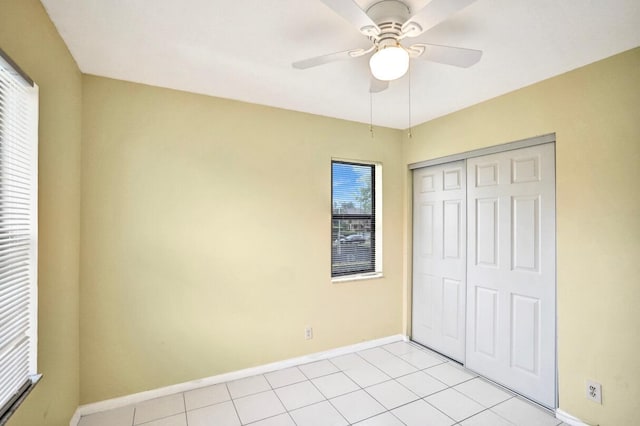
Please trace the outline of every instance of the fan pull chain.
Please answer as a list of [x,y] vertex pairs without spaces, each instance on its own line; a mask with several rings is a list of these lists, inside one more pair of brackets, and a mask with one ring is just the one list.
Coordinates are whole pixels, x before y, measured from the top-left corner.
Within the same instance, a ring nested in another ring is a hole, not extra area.
[[373,96],[371,92],[370,93],[370,124],[369,129],[371,136],[371,138],[374,138],[373,119],[373,99],[372,101]]
[[409,92],[408,95],[409,116],[409,120],[408,137],[410,140],[412,137],[412,126],[411,99],[411,66],[410,64],[408,71],[409,82],[408,87]]

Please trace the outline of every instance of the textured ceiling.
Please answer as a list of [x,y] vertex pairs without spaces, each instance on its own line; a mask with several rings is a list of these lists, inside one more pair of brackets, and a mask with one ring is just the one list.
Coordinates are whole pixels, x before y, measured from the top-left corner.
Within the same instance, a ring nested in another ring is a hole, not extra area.
[[[318,0],[181,0],[41,0],[82,71],[91,74],[367,123],[370,119],[369,71],[367,57],[327,64],[313,69],[297,70],[291,67],[292,62],[314,56],[370,45],[369,41],[347,22]],[[452,112],[593,62],[640,45],[640,0],[479,0],[418,38],[423,42],[484,50],[480,63],[467,69],[423,61],[413,61],[410,75],[392,83],[389,89],[372,96],[374,125],[403,129]],[[429,1],[407,0],[411,10],[416,11]],[[357,0],[364,9],[376,1]]]

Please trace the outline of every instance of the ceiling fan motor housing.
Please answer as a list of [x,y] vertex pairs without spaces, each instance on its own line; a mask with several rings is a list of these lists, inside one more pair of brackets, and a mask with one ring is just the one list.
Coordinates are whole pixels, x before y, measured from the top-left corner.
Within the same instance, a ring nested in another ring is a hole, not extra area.
[[410,10],[408,6],[402,2],[397,0],[384,0],[375,3],[367,9],[366,13],[376,24],[380,29],[379,34],[369,36],[372,42],[377,46],[378,50],[383,49],[387,47],[399,45],[399,41],[402,35],[402,26],[410,18]]

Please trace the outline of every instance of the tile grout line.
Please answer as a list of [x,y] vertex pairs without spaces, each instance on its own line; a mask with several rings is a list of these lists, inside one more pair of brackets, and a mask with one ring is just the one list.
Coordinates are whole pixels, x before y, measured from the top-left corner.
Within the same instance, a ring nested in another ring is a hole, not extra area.
[[[285,412],[269,416],[262,419],[256,420],[252,422],[247,424],[247,425],[278,416],[286,413],[288,414],[292,411],[304,408],[323,402],[327,401],[328,403],[328,398],[320,391],[310,379],[305,379],[305,380],[287,385],[282,386],[275,388],[267,381],[272,389],[259,392],[236,398],[237,399],[246,398],[244,397],[259,395],[257,394],[273,391],[276,396],[284,407]],[[306,382],[310,382],[319,392],[323,399],[322,401],[318,401],[298,407],[292,410],[288,410],[277,393],[275,389],[280,389],[289,386],[297,384],[303,383]],[[207,405],[210,406],[217,405],[221,403]],[[344,394],[345,395],[356,391],[352,391]],[[336,373],[331,373],[327,375],[335,374]],[[326,377],[324,376],[318,376],[321,377]]]
[[[298,366],[293,366],[298,369],[305,378],[305,380],[276,388],[274,388],[269,381],[269,384],[276,395],[285,409],[285,412],[291,419],[297,426],[297,424],[291,415],[291,411],[295,411],[325,402],[329,403],[348,424],[350,424],[349,422],[342,414],[330,401],[322,392],[317,386]],[[304,383],[305,381],[310,383],[318,392],[322,396],[323,400],[310,403],[296,408],[289,411],[280,398],[276,391],[278,389],[297,384]],[[341,373],[345,374],[338,367],[334,365],[339,371],[321,375],[314,378],[325,377],[334,374]],[[356,392],[357,391],[348,392],[344,394],[335,396],[336,397]],[[275,415],[261,420],[263,420],[274,417],[285,413],[276,414]],[[353,382],[358,386],[358,383]],[[349,377],[345,375],[347,378]]]
[[[447,388],[424,397],[419,397],[418,395],[418,399],[402,404],[390,410],[385,411],[389,412],[396,417],[392,411],[405,406],[409,405],[418,401],[421,400],[423,401],[435,409],[443,414],[448,418],[454,421],[455,422],[456,420],[452,418],[445,413],[440,410],[424,399],[428,397],[429,396],[434,395],[451,388]],[[399,419],[399,420],[403,423],[401,419]],[[368,418],[375,417],[373,416],[372,416]],[[372,398],[374,398],[375,399],[376,398],[372,396]]]
[[[344,372],[348,370],[348,369],[343,370],[329,359],[330,362],[344,374],[354,382],[360,389],[353,391],[348,392],[341,395],[337,395],[335,398],[354,393],[360,390],[362,390],[370,396],[384,408],[385,408],[386,412],[389,412],[397,418],[391,411],[392,410],[388,410],[382,404],[366,391],[366,389],[352,379]],[[385,375],[389,377],[390,378],[389,379],[382,382],[372,384],[372,385],[369,386],[374,386],[378,384],[385,383],[396,379],[392,377],[390,377],[383,371],[373,364],[366,359],[357,352],[353,354],[358,356],[366,363],[377,369],[377,370],[381,372]],[[436,378],[430,375],[428,376],[431,377],[435,380],[439,382],[444,384],[447,388],[442,390],[442,391],[452,387],[447,384],[442,382]],[[399,406],[394,408],[395,409],[405,405],[407,405],[420,399],[424,399],[425,398],[421,398],[417,395],[415,395],[419,398],[415,400]],[[401,359],[400,357],[383,348],[384,347],[378,347],[387,351],[390,355],[391,356]],[[397,377],[403,377],[408,375],[413,374],[419,371],[423,371],[424,370],[417,369],[416,371],[409,373],[405,375],[399,376]],[[447,361],[443,361],[442,363],[434,365],[435,366],[427,367],[426,369],[449,362]],[[363,421],[376,416],[377,415],[374,415],[361,420],[359,421]],[[398,382],[400,385],[404,387],[402,383]],[[443,413],[446,417],[450,418],[450,417]],[[329,398],[328,400],[331,404],[333,406]],[[412,393],[413,393],[411,390],[407,389],[408,390]],[[405,423],[403,422],[399,419],[401,423]],[[383,413],[381,413],[376,414],[379,415]],[[438,393],[437,391],[433,394]],[[423,401],[427,403],[429,402],[425,401]],[[344,419],[348,422],[346,418]],[[450,419],[454,421],[456,420],[452,419]],[[416,368],[418,367],[412,366]],[[335,409],[339,412],[339,410]]]
[[517,426],[517,425],[513,423],[510,419],[508,419],[496,412],[492,410],[491,409],[509,400],[517,397],[513,396],[512,397],[508,399],[483,410],[480,412],[466,418],[460,421],[465,421],[472,417],[481,413],[484,412],[488,411],[507,422],[513,426]]
[[[459,422],[457,420],[452,418],[437,407],[430,403],[425,399],[428,397],[447,390],[449,389],[453,389],[453,387],[465,381],[452,385],[442,382],[442,383],[448,387],[430,395],[428,395],[422,398],[419,398],[430,406],[435,409],[454,422],[455,425]],[[419,371],[423,371],[428,375],[438,381],[441,382],[439,379],[424,371],[437,366],[440,365],[448,364],[448,361],[444,361],[444,362],[427,368],[423,370],[417,370]],[[406,406],[418,400],[415,400],[397,407],[393,409],[400,408],[402,406]],[[402,386],[403,386],[401,382],[397,382]],[[467,380],[471,380],[476,377],[471,378]],[[399,377],[404,377],[403,375]],[[396,355],[398,358],[400,357]]]
[[475,416],[487,411],[491,411],[489,410],[491,409],[483,407],[483,409],[482,410],[475,413],[460,420],[452,419],[455,421],[457,421],[457,425],[459,423],[461,423]]
[[[483,406],[486,406],[480,401],[479,401],[472,396],[465,393],[455,388],[455,387],[461,385],[459,384],[467,383],[473,380],[478,379],[480,378],[478,377],[468,381],[462,382],[452,387],[457,392],[462,394],[473,401]],[[487,409],[490,409],[495,407],[513,398],[517,398],[518,396],[505,391],[504,390],[493,385],[493,386],[502,391],[503,391],[509,395],[509,397],[503,400],[489,406]],[[488,384],[491,385],[493,384]]]
[[[415,371],[401,375],[391,379],[395,379],[413,374],[419,371],[426,372],[424,371],[450,362],[450,360],[444,358],[429,349],[426,349],[430,352],[429,355],[434,354],[438,356],[435,356],[443,362],[424,368],[421,368],[403,359],[399,356],[387,350],[383,347],[379,347],[385,350],[391,355],[408,364],[417,370]],[[367,360],[364,357],[360,356],[363,360],[371,365],[376,368],[384,374],[388,376],[389,375]],[[431,377],[448,386],[448,385],[435,377],[429,374]],[[418,349],[422,352],[426,351],[423,349]],[[360,355],[356,352],[355,354]]]
[[[330,400],[336,398],[356,392],[363,389],[360,385],[359,383],[358,383],[346,374],[344,370],[340,369],[341,368],[334,363],[333,362],[331,357],[330,359],[328,359],[339,371],[335,373],[331,373],[334,374],[341,373],[357,386],[359,389],[352,391],[347,392],[339,395],[337,395],[331,398],[327,398],[327,400],[330,404],[345,420],[349,425],[349,421],[342,414],[334,405]],[[314,385],[315,387],[315,382]]]
[[[140,423],[136,424],[135,419],[135,415],[137,411],[137,408],[134,404],[134,422],[133,426],[143,426],[156,421],[165,419],[176,416],[182,413],[181,412],[166,415],[161,417],[159,417]],[[166,398],[176,396],[182,393],[183,405],[184,409],[183,412],[186,416],[186,405],[184,402],[184,392],[179,392],[174,394],[165,396],[164,397],[154,398],[150,400]],[[147,401],[142,401],[145,402]],[[216,404],[211,404],[214,405]]]
[[[354,353],[361,358],[366,362],[375,368],[383,374],[389,377],[390,377],[390,375],[369,361],[361,355],[360,356],[360,352],[364,352],[362,351]],[[381,347],[377,347],[375,348],[371,348],[366,350],[376,349]]]
[[506,400],[494,405],[488,409],[493,413],[493,414],[506,421],[509,423],[514,424],[512,425],[517,426],[516,424],[511,421],[511,420],[506,418],[500,414],[490,409],[497,406],[514,398],[517,398],[517,396],[511,396],[513,397],[509,398]]
[[[361,422],[379,415],[386,413],[390,413],[392,416],[397,418],[388,408],[366,390],[367,389],[352,379],[360,388],[362,390],[381,406],[385,411],[373,415],[360,420],[359,422]],[[376,368],[384,374],[389,377],[389,380],[385,380],[381,382],[370,385],[369,387],[393,381],[404,387],[403,385],[394,378],[379,368],[374,364],[365,358],[357,352],[355,354],[359,356],[367,363]],[[397,355],[389,351],[381,345],[379,348],[389,353],[390,357],[399,359],[410,365],[414,368],[418,368],[404,360]],[[417,397],[417,399],[401,405],[406,405],[416,401],[421,398],[409,389],[405,387],[410,393]],[[411,374],[421,370],[417,369],[416,371],[397,377],[402,377]],[[343,394],[344,395],[357,392],[358,391],[354,391]],[[397,419],[402,423],[404,424],[403,420]],[[344,374],[348,377],[350,376]],[[400,407],[399,406],[393,409]]]
[[[422,400],[440,412],[448,418],[457,423],[453,423],[458,425],[458,422],[425,400],[426,397],[439,393],[448,389],[452,389],[454,387],[442,382],[429,374],[429,378],[430,377],[448,387],[425,397],[421,397],[413,392],[413,391],[402,384],[401,382],[397,381],[398,378],[407,376],[445,363],[449,363],[444,359],[442,363],[429,367],[422,369],[401,358],[401,356],[391,352],[383,346],[379,347],[387,352],[391,355],[391,356],[401,360],[415,368],[417,370],[397,377],[392,377],[388,380],[376,384],[372,384],[370,387],[375,386],[393,381],[399,385],[404,388],[412,394],[418,398],[416,399],[400,405],[391,409],[387,409],[381,402],[368,392],[366,388],[362,388],[367,394],[377,402],[384,408],[386,412],[390,414],[397,419],[402,423],[406,425],[403,421],[396,416],[395,415],[392,410],[398,409],[398,408],[412,404],[419,400]],[[379,415],[384,413],[379,413],[374,415],[367,418],[360,420],[363,421],[372,418]],[[365,361],[370,362],[367,360],[361,356]]]
[[[284,412],[288,414],[288,410],[287,408],[280,397],[275,390],[275,389],[271,383],[265,373],[265,375],[264,376],[272,391],[280,403],[282,407],[285,411]],[[294,366],[289,368],[294,368],[300,372],[304,377],[306,377],[299,369],[297,366]],[[273,416],[267,417],[268,418],[274,417],[284,413],[280,413]],[[303,382],[299,382],[297,383],[301,383]],[[280,387],[284,387],[286,386],[282,386]],[[283,370],[278,370],[281,371]],[[296,383],[291,383],[294,384]],[[265,419],[260,419],[263,420]]]
[[269,416],[264,418],[253,421],[249,423],[242,424],[242,426],[249,426],[254,425],[257,423],[262,422],[266,420],[275,418],[284,414],[288,414],[290,412],[286,411],[285,412],[272,415]]
[[[318,391],[325,399],[325,400],[343,419],[347,422],[347,426],[351,424],[348,420],[334,405],[326,396],[317,386],[310,378],[310,382]],[[333,366],[339,370],[338,372],[345,374],[339,368],[339,367],[332,362],[331,363],[331,359],[327,359]],[[329,375],[327,375],[323,376],[319,376],[321,377],[325,377]],[[344,375],[351,380],[346,374]],[[354,382],[357,386],[359,386],[358,384]],[[335,373],[329,373],[332,374],[337,374]]]
[[[454,424],[457,422],[456,419],[454,419],[445,413],[437,407],[425,400],[426,396],[425,398],[422,398],[422,400],[433,408],[435,409],[454,422]],[[451,387],[447,388],[450,389]]]
[[[454,386],[469,382],[477,378],[477,376],[471,378],[455,384],[453,385],[449,385],[445,383],[448,387],[432,394],[424,397],[422,400],[455,422],[456,425],[461,422],[467,420],[472,417],[485,411],[487,411],[491,408],[502,403],[506,401],[506,400],[494,405],[488,408],[479,402],[470,397],[454,388]],[[426,400],[426,398],[437,394],[445,391],[450,389],[470,399],[478,404],[484,408],[480,411],[459,421],[451,417],[433,404]]]
[[[400,405],[391,409],[388,409],[382,402],[375,398],[375,396],[370,394],[365,387],[363,389],[366,393],[383,407],[387,412],[391,412],[392,409],[395,409],[401,406],[407,405],[412,403],[420,399],[419,395],[417,395],[413,392],[407,388],[405,386],[405,389],[418,398],[416,399]],[[402,387],[404,387],[401,383],[397,382],[393,377],[391,380],[372,385],[372,386],[369,387],[375,386],[393,381]]]
[[295,426],[297,426],[297,423],[289,411],[286,412],[286,413],[289,418],[293,424]]
[[[235,397],[232,396],[230,390],[227,388],[231,399],[238,399],[256,395],[265,392],[269,391],[267,390],[263,390],[255,392],[248,393],[248,394]],[[236,382],[244,380],[255,377],[262,376],[270,387],[272,391],[273,389],[270,384],[266,378],[264,374],[259,374],[257,375],[251,376],[244,378],[233,380],[230,382],[222,382],[226,385],[227,383]]]
[[234,408],[235,413],[239,423],[242,424],[235,402],[228,387],[228,382],[225,382],[223,383],[229,395],[231,403]]
[[[535,408],[541,411],[539,408],[534,406],[528,401],[522,397],[518,395],[514,395],[506,400],[492,406],[490,409],[497,407],[497,406],[512,400],[514,400],[514,399],[529,405],[533,408]],[[514,426],[518,426],[512,422],[512,420],[507,418],[503,415],[495,411],[491,410],[491,412],[501,418],[510,423],[514,424]],[[558,426],[562,424],[562,422],[555,424],[555,426]],[[547,413],[542,412],[545,414]]]
[[186,426],[189,426],[188,418],[187,414],[186,403],[186,399],[185,392],[182,392],[182,396],[184,409],[184,413]]

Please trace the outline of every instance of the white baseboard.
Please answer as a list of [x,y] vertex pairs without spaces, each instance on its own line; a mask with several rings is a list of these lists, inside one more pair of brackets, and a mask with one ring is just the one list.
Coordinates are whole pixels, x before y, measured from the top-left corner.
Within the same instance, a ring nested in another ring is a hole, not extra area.
[[70,421],[70,426],[74,426],[78,425],[81,416],[80,412],[80,408],[78,407],[74,413]]
[[383,345],[401,341],[409,341],[408,337],[400,334],[325,351],[254,367],[169,386],[84,405],[79,406],[70,422],[70,426],[77,426],[80,416],[87,415],[122,407],[152,399],[188,391],[203,387],[265,373],[297,365],[316,361],[364,350]]
[[556,418],[572,426],[593,426],[583,422],[579,419],[564,411],[558,408],[557,410],[556,408]]

